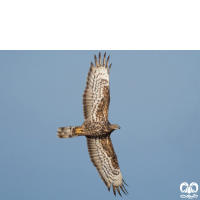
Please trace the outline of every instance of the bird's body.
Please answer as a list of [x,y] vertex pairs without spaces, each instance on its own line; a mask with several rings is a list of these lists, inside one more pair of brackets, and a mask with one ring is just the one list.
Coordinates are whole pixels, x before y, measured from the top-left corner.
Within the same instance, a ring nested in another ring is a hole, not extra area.
[[58,130],[60,139],[61,138],[69,138],[79,136],[97,137],[105,135],[109,135],[115,130],[113,126],[119,127],[116,125],[112,125],[107,121],[105,122],[89,122],[85,123],[81,126],[76,126],[72,128],[71,129],[71,133],[69,134],[65,134],[65,128],[68,128],[66,127],[60,127]]
[[84,116],[85,120],[82,126],[66,127],[62,127],[58,128],[57,136],[60,138],[70,138],[80,136],[86,136],[87,140],[87,144],[90,157],[93,164],[97,169],[100,176],[108,188],[109,191],[112,184],[113,186],[113,191],[116,196],[116,189],[121,196],[119,186],[125,194],[128,193],[123,184],[123,182],[126,184],[123,179],[120,171],[117,158],[110,138],[110,134],[115,130],[121,128],[116,124],[111,124],[108,120],[108,113],[110,100],[109,77],[110,70],[111,64],[108,69],[108,64],[109,56],[105,62],[106,54],[104,54],[103,64],[102,66],[101,59],[101,55],[99,52],[99,63],[95,55],[95,62],[96,68],[92,63],[87,77],[86,86],[83,96],[83,106]]

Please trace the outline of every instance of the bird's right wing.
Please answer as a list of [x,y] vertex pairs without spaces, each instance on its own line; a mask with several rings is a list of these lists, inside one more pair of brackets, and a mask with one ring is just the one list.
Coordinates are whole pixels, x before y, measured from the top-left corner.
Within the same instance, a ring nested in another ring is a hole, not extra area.
[[100,176],[103,181],[108,188],[109,192],[110,190],[111,185],[113,185],[113,190],[115,197],[116,195],[116,188],[118,192],[121,197],[120,189],[118,188],[120,187],[122,191],[126,194],[128,193],[125,187],[124,186],[123,182],[126,184],[123,179],[121,173],[118,163],[117,157],[114,150],[110,137],[111,136],[107,136],[105,137],[97,138],[91,137],[87,137],[87,143],[89,154],[90,157],[93,164],[96,168],[97,169]]

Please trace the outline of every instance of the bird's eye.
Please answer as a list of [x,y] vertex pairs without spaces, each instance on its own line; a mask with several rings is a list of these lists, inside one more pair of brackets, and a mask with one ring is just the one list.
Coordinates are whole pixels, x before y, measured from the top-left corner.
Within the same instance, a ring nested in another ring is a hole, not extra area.
[[116,127],[116,125],[113,126]]

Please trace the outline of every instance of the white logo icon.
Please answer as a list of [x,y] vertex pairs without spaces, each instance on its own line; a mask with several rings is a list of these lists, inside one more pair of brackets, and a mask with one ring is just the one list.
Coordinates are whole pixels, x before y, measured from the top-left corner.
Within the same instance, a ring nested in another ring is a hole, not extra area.
[[180,191],[183,193],[188,193],[188,195],[180,195],[181,198],[186,198],[191,199],[199,197],[197,196],[199,195],[193,194],[192,196],[189,194],[193,193],[197,193],[198,191],[198,184],[194,182],[193,181],[190,185],[186,182],[182,182],[184,183],[181,183],[180,187]]

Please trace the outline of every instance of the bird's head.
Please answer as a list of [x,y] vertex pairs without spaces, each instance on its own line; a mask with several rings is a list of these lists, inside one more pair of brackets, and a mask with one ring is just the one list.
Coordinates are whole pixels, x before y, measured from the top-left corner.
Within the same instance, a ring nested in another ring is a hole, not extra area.
[[118,125],[116,124],[115,124],[110,124],[110,128],[114,130],[122,128]]

